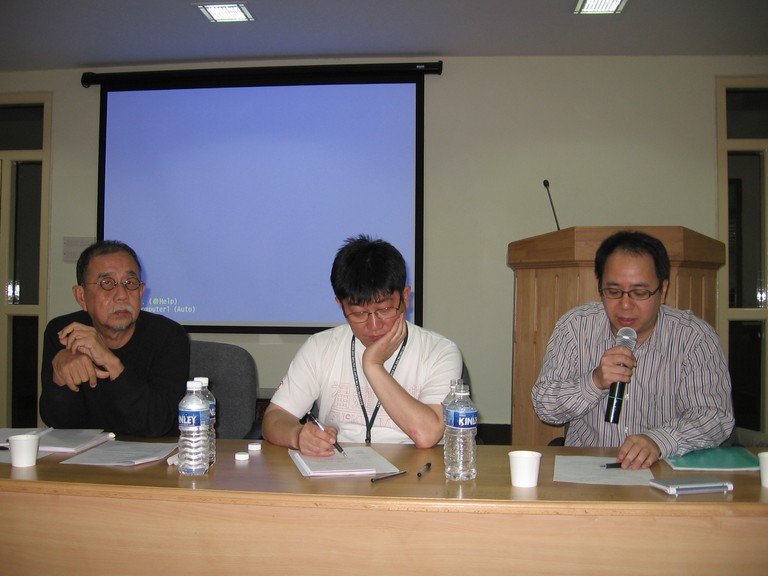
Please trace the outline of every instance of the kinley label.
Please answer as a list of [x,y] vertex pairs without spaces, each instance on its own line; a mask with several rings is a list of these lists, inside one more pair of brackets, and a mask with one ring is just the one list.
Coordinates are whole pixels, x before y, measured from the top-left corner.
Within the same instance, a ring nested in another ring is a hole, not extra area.
[[178,414],[178,423],[179,427],[194,427],[207,426],[209,422],[209,410],[199,411],[187,411],[181,410]]
[[466,412],[448,411],[447,414],[446,425],[455,428],[473,428],[477,427],[478,415],[477,411]]

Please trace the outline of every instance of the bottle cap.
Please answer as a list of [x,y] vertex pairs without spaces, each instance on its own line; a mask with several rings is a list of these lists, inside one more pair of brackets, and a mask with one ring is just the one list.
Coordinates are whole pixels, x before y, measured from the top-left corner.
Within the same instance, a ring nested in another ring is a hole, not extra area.
[[207,377],[195,377],[193,380],[201,383],[202,387],[204,388],[208,387],[209,383],[209,378]]
[[190,391],[200,391],[202,386],[200,382],[198,381],[188,381],[187,384],[187,390]]
[[262,446],[261,442],[253,442],[248,444],[248,450],[251,451],[260,451],[262,447]]
[[240,461],[245,461],[249,460],[249,456],[248,452],[236,452],[235,455],[235,460]]

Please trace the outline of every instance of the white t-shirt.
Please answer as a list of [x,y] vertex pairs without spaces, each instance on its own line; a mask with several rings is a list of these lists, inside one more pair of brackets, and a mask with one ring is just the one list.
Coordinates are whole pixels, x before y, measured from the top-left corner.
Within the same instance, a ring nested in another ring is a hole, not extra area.
[[[347,323],[311,336],[299,350],[271,401],[301,419],[317,401],[319,422],[337,428],[340,442],[361,443],[365,441],[366,426],[354,380],[351,357],[352,331]],[[410,395],[427,405],[439,405],[448,393],[451,380],[461,377],[463,367],[461,354],[454,343],[438,334],[409,323],[407,342],[393,377]],[[395,424],[382,406],[378,410],[371,432],[371,442],[376,443],[412,443],[411,439]],[[377,404],[377,399],[366,378],[362,368],[362,355],[366,347],[356,339],[355,350],[357,372],[365,408],[370,419]],[[400,348],[385,363],[386,370],[390,371]]]

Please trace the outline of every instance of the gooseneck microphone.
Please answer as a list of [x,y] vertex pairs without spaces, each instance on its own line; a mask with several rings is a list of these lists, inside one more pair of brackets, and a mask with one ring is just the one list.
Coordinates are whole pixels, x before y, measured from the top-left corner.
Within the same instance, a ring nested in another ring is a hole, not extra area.
[[[627,384],[623,382],[613,382],[610,387],[605,415],[605,421],[614,424],[618,423]],[[636,345],[637,337],[635,330],[629,327],[623,327],[618,331],[616,339],[616,345],[621,345],[633,352]]]
[[548,196],[551,207],[555,221],[558,232],[560,227],[553,202],[551,196],[549,186],[549,182],[546,178],[543,182],[544,187],[547,191]]

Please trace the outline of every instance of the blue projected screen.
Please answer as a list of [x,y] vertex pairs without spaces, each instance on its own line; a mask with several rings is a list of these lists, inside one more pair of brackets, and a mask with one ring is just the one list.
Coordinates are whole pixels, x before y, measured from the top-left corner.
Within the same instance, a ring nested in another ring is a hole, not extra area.
[[135,249],[140,258],[145,282],[144,309],[167,316],[195,330],[239,328],[249,331],[310,331],[344,322],[329,281],[333,257],[346,238],[363,233],[389,241],[401,251],[407,262],[408,282],[417,297],[421,246],[421,114],[416,82],[390,83],[363,83],[105,91],[102,115],[102,157],[99,238],[122,240]]

